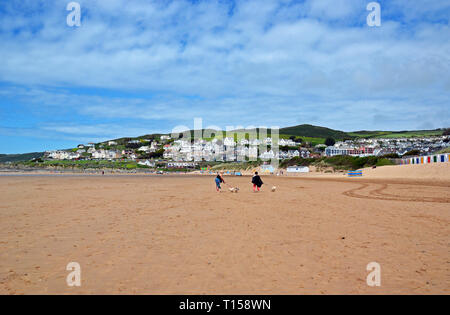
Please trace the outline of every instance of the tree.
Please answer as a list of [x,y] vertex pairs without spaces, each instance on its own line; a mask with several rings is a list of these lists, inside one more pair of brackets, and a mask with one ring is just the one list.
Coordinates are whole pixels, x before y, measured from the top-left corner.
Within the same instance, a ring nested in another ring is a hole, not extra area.
[[413,156],[420,155],[421,151],[420,153],[420,150],[414,149],[416,150],[412,150],[407,152],[402,156]]
[[446,136],[450,135],[450,128],[448,128],[444,130],[443,135]]
[[128,143],[124,146],[127,148],[132,149],[136,149],[140,147],[142,145],[139,143]]
[[333,138],[329,137],[330,138],[326,138],[325,143],[325,145],[329,146],[333,146],[335,144],[335,140]]

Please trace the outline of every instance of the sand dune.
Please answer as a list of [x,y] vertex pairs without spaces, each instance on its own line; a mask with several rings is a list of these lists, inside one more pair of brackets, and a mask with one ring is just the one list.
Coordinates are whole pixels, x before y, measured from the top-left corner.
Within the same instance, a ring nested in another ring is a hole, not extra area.
[[[241,189],[238,194],[216,193],[212,177],[199,176],[173,177],[138,176],[96,177],[0,177],[0,294],[89,294],[136,293],[159,294],[317,294],[386,293],[413,294],[449,293],[450,178],[446,166],[430,173],[426,168],[380,168],[367,171],[363,179],[264,177],[265,184],[261,193],[252,193],[248,177],[227,177],[228,181]],[[82,287],[67,287],[65,266],[72,260],[81,264]],[[373,261],[381,263],[382,287],[370,287],[366,285],[367,264]],[[277,193],[268,191],[271,185],[277,185]],[[430,180],[416,177],[425,174],[432,175]]]

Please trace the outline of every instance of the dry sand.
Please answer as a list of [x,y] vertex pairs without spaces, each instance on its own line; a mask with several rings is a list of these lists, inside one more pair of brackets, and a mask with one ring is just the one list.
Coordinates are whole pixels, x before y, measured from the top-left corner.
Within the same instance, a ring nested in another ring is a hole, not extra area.
[[[424,172],[419,167],[405,166],[367,170],[366,178],[348,179],[341,175],[334,178],[298,177],[264,177],[265,184],[261,193],[251,193],[250,177],[226,177],[228,181],[241,189],[238,194],[216,193],[212,177],[198,176],[165,177],[153,176],[0,176],[0,294],[102,294],[125,293],[170,294],[380,294],[388,293],[409,294],[450,293],[450,212],[450,164],[429,166],[430,172]],[[73,261],[81,264],[82,287],[67,287],[66,282],[66,265]],[[368,287],[366,265],[374,261],[381,265],[381,287]],[[269,191],[271,185],[278,186],[275,194]]]

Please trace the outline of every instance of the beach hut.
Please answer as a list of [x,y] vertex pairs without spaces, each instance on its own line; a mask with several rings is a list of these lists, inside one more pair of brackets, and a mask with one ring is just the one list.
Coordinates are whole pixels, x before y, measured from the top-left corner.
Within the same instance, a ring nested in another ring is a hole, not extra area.
[[287,168],[287,173],[308,173],[310,171],[309,168],[310,167],[302,166],[292,166]]

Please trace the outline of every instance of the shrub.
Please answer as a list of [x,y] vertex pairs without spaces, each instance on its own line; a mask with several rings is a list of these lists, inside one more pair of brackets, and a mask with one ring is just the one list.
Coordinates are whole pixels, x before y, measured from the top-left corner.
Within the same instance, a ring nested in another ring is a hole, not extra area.
[[407,152],[403,155],[406,156],[413,156],[420,155],[420,150],[412,150]]
[[391,154],[386,154],[381,157],[382,158],[393,159],[400,158],[400,156],[396,153],[389,153]]
[[381,160],[380,158],[376,164],[376,166],[383,166],[390,165],[394,165],[394,163],[390,160],[385,158],[381,158]]

